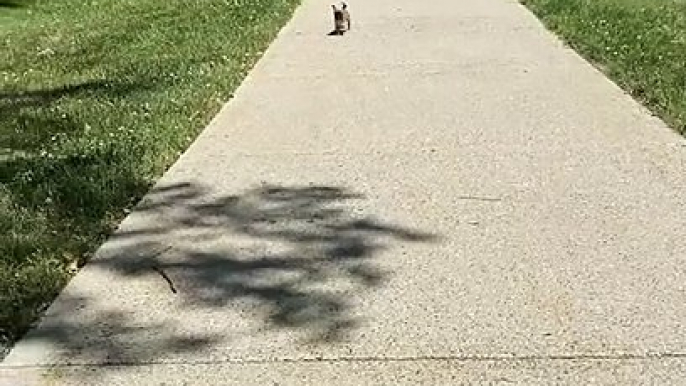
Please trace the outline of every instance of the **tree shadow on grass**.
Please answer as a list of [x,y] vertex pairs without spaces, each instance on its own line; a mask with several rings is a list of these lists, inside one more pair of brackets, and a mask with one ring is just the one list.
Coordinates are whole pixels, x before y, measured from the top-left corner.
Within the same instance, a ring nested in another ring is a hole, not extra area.
[[115,82],[104,79],[94,79],[78,83],[64,85],[52,88],[46,88],[30,90],[4,91],[0,91],[0,112],[6,113],[9,111],[24,107],[42,107],[61,98],[81,94],[85,96],[89,94],[94,95],[106,93],[109,97],[123,95],[143,87],[144,84],[135,82],[127,83]]
[[232,195],[219,196],[204,188],[189,183],[154,188],[46,314],[41,327],[27,335],[26,341],[42,341],[57,348],[62,356],[55,360],[76,363],[122,363],[167,360],[180,353],[189,351],[202,357],[219,345],[228,346],[232,340],[250,336],[254,339],[283,331],[307,344],[331,344],[345,340],[364,318],[353,299],[358,296],[372,296],[373,289],[385,284],[391,273],[383,269],[380,252],[392,247],[392,243],[425,243],[435,241],[434,235],[387,223],[357,210],[365,196],[343,188],[326,186],[260,186]]
[[[57,223],[74,223],[74,219],[85,228],[92,227],[95,222],[104,221],[108,211],[122,209],[138,199],[150,185],[147,181],[141,181],[133,160],[139,160],[145,148],[135,138],[108,140],[107,132],[97,134],[104,139],[94,146],[79,145],[78,149],[65,151],[55,150],[53,142],[60,136],[78,138],[87,125],[83,118],[59,114],[52,109],[63,99],[76,99],[86,102],[108,100],[112,101],[127,95],[157,87],[153,82],[140,81],[122,82],[100,79],[51,88],[17,91],[0,91],[0,182],[4,188],[0,195],[9,196],[13,205],[32,211],[45,211]],[[95,136],[90,142],[98,142]]]
[[26,6],[30,3],[29,2],[28,0],[0,0],[0,8],[21,8]]
[[18,155],[22,156],[31,155],[37,151],[51,146],[51,141],[58,135],[78,135],[85,127],[85,123],[65,113],[61,115],[52,109],[63,99],[76,98],[83,100],[112,100],[133,93],[150,89],[152,83],[143,81],[129,82],[117,82],[104,79],[98,79],[48,88],[29,90],[5,91],[0,90],[0,145],[0,156],[5,153],[5,159],[12,155]]

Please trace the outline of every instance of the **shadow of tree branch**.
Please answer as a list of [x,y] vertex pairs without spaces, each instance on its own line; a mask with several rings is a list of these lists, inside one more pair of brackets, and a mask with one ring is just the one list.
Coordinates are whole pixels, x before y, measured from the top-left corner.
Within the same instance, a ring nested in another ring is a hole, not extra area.
[[17,0],[0,0],[0,8],[21,8],[26,6],[27,5],[27,1]]
[[61,100],[78,96],[84,99],[105,98],[109,100],[114,100],[122,96],[147,90],[153,87],[149,81],[140,80],[123,82],[105,79],[95,79],[77,83],[67,84],[51,88],[44,88],[28,90],[0,90],[0,127],[13,128],[13,130],[0,131],[0,161],[2,153],[13,154],[32,153],[50,144],[50,140],[52,136],[59,133],[77,135],[83,129],[84,125],[80,120],[68,115],[60,116],[50,109]]

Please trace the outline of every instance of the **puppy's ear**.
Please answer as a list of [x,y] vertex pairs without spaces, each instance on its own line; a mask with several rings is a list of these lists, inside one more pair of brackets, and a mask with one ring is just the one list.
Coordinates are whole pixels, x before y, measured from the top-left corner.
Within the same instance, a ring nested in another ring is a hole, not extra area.
[[332,7],[333,11],[337,11],[338,10],[336,6],[337,5],[332,5]]

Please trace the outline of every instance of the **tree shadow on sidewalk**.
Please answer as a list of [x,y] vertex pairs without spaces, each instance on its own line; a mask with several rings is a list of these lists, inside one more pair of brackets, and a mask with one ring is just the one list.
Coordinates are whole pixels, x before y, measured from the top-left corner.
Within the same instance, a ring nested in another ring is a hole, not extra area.
[[[26,336],[27,340],[42,340],[57,347],[64,355],[59,361],[97,363],[121,363],[159,360],[161,356],[187,351],[199,354],[221,342],[226,345],[229,337],[247,334],[242,328],[183,332],[188,326],[178,326],[187,310],[224,310],[245,319],[248,325],[261,325],[262,332],[286,329],[310,343],[333,343],[346,340],[346,334],[356,328],[361,310],[355,310],[350,296],[382,285],[391,277],[374,260],[394,242],[431,242],[437,239],[434,235],[391,224],[363,214],[353,203],[363,201],[364,195],[339,187],[321,186],[260,186],[235,195],[219,196],[193,183],[154,188],[121,227],[75,280],[88,279],[93,288],[84,288],[84,280],[69,286],[44,319],[42,327]],[[149,318],[151,310],[139,307],[150,307],[152,302],[167,302],[169,309]],[[187,321],[197,327],[199,321]],[[110,296],[119,300],[101,299]]]

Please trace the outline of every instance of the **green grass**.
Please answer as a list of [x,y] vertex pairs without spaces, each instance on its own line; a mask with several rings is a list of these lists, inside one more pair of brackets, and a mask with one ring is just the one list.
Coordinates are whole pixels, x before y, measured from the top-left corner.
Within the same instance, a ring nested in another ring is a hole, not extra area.
[[686,0],[522,0],[542,21],[581,54],[594,63],[616,82],[663,119],[678,132],[686,135]]
[[154,181],[178,157],[232,93],[290,15],[300,0],[0,0],[0,339],[11,342],[20,336],[67,282],[71,265],[85,261]]

